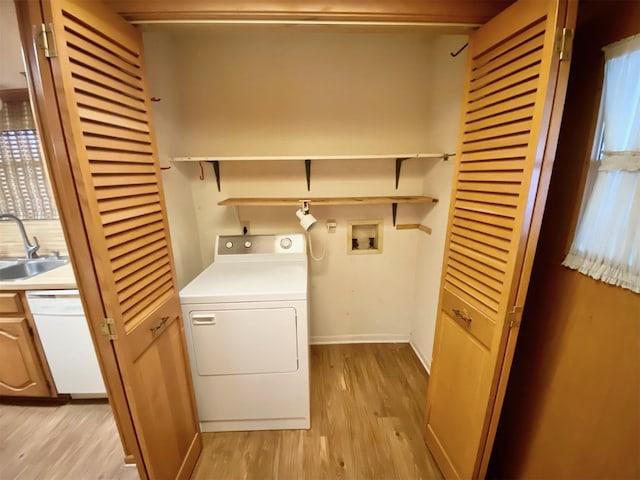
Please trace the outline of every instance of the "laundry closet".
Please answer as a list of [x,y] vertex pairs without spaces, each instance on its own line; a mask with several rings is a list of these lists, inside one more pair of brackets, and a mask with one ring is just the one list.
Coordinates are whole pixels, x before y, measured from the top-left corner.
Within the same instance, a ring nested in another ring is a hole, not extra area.
[[[426,368],[430,365],[454,160],[446,155],[456,151],[466,52],[452,56],[467,41],[466,31],[419,26],[315,25],[146,25],[142,27],[150,95],[155,98],[153,115],[179,285],[183,287],[212,261],[217,234],[241,234],[246,225],[250,234],[302,232],[296,217],[296,199],[345,197],[428,196],[438,201],[413,204],[329,205],[310,203],[310,210],[319,222],[307,235],[317,261],[310,259],[310,343],[411,342]],[[348,234],[352,223],[374,225],[381,248],[354,252]],[[289,197],[294,203],[288,206],[222,206],[221,200],[248,197]],[[212,163],[221,159],[217,177]],[[329,233],[328,222],[337,224]]]

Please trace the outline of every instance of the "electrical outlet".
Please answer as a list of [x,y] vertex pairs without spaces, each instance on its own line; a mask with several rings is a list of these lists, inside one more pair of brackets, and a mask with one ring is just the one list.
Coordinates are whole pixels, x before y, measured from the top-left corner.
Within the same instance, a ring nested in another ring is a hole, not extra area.
[[336,230],[337,224],[336,220],[330,219],[331,220],[327,220],[326,224],[328,233],[336,233]]
[[248,221],[240,221],[240,226],[242,233],[242,234],[246,235],[250,234],[250,222]]

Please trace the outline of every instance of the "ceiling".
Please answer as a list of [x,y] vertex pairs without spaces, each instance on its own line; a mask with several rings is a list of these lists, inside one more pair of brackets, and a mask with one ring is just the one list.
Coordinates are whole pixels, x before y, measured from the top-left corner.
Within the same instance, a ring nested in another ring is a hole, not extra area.
[[19,34],[14,4],[13,0],[0,0],[0,89],[26,88],[27,84],[23,73],[25,69],[23,64]]

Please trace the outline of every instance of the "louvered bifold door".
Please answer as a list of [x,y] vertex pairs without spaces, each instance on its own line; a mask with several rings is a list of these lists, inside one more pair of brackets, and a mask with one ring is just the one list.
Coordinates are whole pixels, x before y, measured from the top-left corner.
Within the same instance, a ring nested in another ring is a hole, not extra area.
[[149,478],[172,478],[189,475],[200,444],[199,429],[185,344],[162,189],[144,70],[141,37],[139,31],[96,1],[53,0],[42,4],[44,17],[52,24],[56,55],[50,58],[67,148],[72,163],[75,186],[82,203],[82,216],[100,286],[105,316],[113,322],[110,327],[115,350],[140,448]]
[[506,382],[510,364],[506,349],[511,327],[516,325],[528,283],[527,259],[534,254],[538,226],[533,221],[534,208],[543,208],[547,179],[540,176],[543,163],[552,164],[556,138],[549,124],[560,114],[566,88],[566,75],[559,75],[561,63],[555,47],[557,30],[564,25],[567,8],[566,2],[536,0],[517,2],[474,33],[470,40],[464,104],[443,271],[431,377],[426,410],[426,440],[446,478],[472,478],[484,475],[501,403],[498,388],[501,378]]

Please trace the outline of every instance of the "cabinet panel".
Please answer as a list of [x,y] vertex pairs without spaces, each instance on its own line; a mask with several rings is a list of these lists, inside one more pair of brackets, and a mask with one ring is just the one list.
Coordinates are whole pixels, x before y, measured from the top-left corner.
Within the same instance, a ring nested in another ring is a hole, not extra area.
[[23,312],[23,307],[18,293],[0,293],[0,314],[19,314]]
[[49,396],[50,392],[38,356],[27,319],[23,317],[16,318],[0,318],[0,395],[17,396]]

